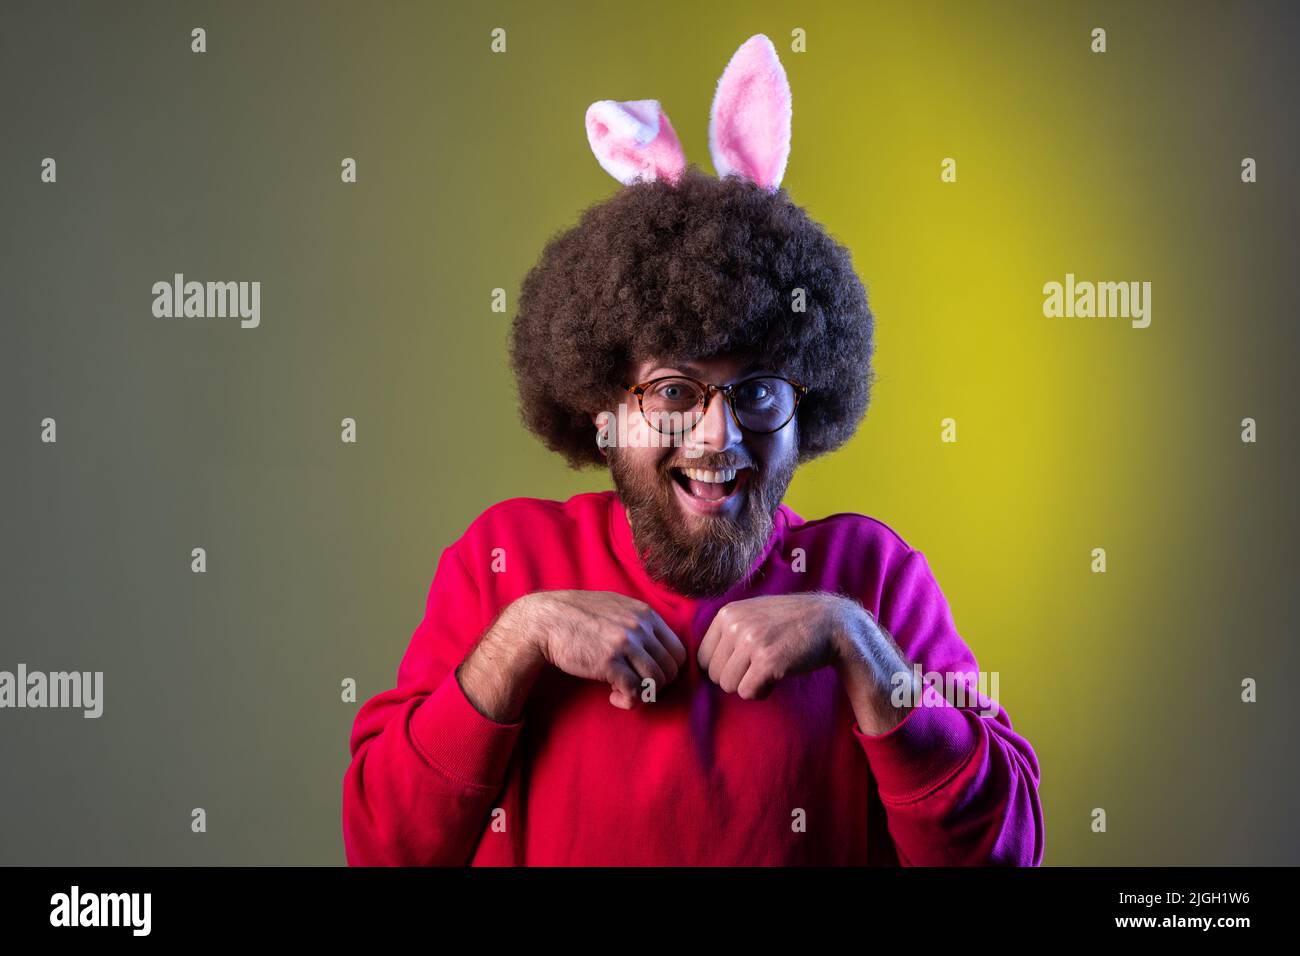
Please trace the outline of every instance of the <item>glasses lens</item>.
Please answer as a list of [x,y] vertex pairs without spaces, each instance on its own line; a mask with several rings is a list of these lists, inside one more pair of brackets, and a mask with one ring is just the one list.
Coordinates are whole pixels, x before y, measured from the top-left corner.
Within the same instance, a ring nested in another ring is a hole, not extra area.
[[699,417],[698,411],[704,394],[698,385],[688,379],[680,378],[667,378],[654,383],[648,387],[642,395],[641,406],[644,415],[651,425],[661,432],[669,434],[686,432]]
[[733,405],[741,425],[747,429],[759,432],[764,432],[778,429],[788,422],[794,413],[797,401],[795,387],[786,380],[778,378],[757,378],[745,381],[736,386],[731,393]]

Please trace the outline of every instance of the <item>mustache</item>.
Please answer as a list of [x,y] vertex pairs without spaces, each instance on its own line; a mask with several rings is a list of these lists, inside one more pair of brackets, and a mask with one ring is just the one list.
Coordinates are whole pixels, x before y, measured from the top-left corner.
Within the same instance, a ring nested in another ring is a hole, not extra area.
[[757,466],[750,460],[746,458],[739,458],[733,455],[718,454],[710,456],[703,456],[673,461],[664,466],[664,472],[677,468],[689,468],[714,471],[718,470],[743,469],[747,468],[757,471]]

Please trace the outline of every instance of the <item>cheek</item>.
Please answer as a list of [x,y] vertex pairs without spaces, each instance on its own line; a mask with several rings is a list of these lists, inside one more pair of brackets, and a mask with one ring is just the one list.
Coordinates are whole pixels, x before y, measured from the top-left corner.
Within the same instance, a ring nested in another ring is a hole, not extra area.
[[662,458],[662,449],[643,447],[630,447],[623,450],[623,457],[627,467],[649,478],[656,474],[660,466]]
[[640,413],[636,406],[626,407],[626,427],[628,443],[633,451],[643,451],[651,446],[655,433]]
[[656,442],[660,441],[658,433],[649,427],[640,417],[636,415],[636,421],[628,419],[625,437],[626,441],[619,450],[619,456],[626,468],[643,474],[653,474],[664,464],[665,460],[672,452],[671,448],[660,447]]
[[799,440],[798,421],[797,416],[789,425],[774,437],[780,439],[780,448],[778,453],[784,458],[793,459],[797,458],[799,450]]
[[625,456],[639,467],[656,469],[673,455],[674,450],[671,436],[664,435],[652,427],[633,405],[626,413],[626,432],[627,446]]
[[794,423],[772,435],[757,437],[752,446],[754,454],[762,464],[765,470],[771,470],[779,464],[795,458],[798,452],[798,438]]

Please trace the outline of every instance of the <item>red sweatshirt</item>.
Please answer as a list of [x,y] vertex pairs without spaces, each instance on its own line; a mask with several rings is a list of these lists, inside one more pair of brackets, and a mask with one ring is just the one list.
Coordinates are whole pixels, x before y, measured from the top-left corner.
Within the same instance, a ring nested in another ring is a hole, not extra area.
[[[752,596],[826,590],[859,600],[925,672],[966,674],[972,688],[978,664],[958,633],[925,558],[880,521],[850,513],[807,522],[782,504],[768,546],[750,582],[717,599],[695,600],[670,591],[643,571],[621,502],[612,491],[578,495],[564,502],[518,498],[490,507],[441,556],[419,624],[401,663],[396,688],[376,695],[359,709],[351,737],[352,760],[343,782],[342,822],[347,859],[353,865],[568,865],[1039,864],[1045,846],[1036,755],[1027,741],[1015,733],[1004,710],[986,697],[949,702],[934,685],[896,728],[877,736],[863,734],[835,670],[828,668],[783,679],[765,700],[746,700],[723,691],[702,673],[694,655],[714,615],[725,603]],[[688,662],[654,700],[625,711],[609,703],[609,686],[547,668],[535,684],[520,722],[502,725],[484,716],[466,699],[454,671],[501,609],[525,593],[556,589],[614,591],[643,600],[659,613],[689,651]]]

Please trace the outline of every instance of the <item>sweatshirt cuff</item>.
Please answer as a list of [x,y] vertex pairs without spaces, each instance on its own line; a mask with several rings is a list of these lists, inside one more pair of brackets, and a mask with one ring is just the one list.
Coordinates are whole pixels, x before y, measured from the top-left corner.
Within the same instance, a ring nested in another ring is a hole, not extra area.
[[930,684],[925,684],[920,705],[914,705],[901,723],[885,733],[873,736],[864,734],[855,719],[852,730],[865,751],[872,772],[877,780],[881,796],[897,801],[919,798],[946,782],[973,754],[979,742],[980,732],[965,712],[952,704]]
[[412,711],[409,722],[409,733],[416,748],[432,765],[457,782],[481,788],[496,788],[501,785],[516,741],[523,726],[523,720],[509,724],[498,723],[481,714],[467,699],[453,669],[434,692]]

